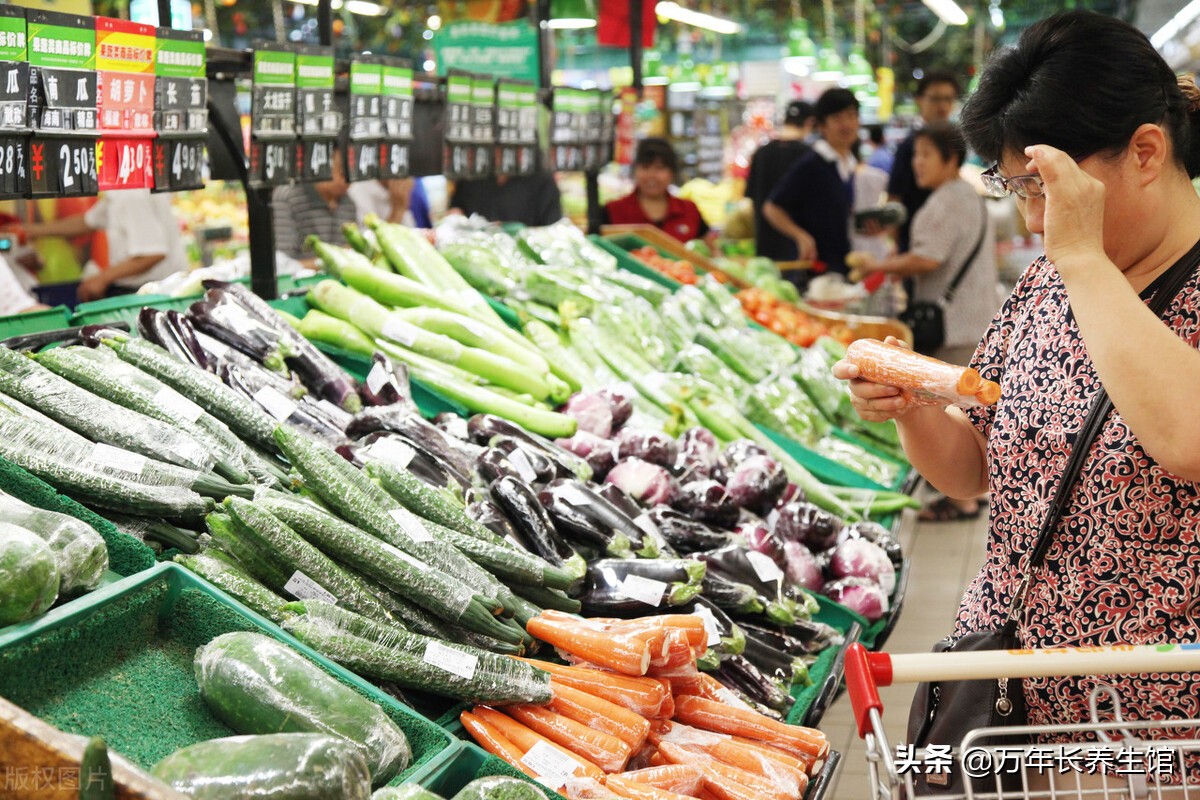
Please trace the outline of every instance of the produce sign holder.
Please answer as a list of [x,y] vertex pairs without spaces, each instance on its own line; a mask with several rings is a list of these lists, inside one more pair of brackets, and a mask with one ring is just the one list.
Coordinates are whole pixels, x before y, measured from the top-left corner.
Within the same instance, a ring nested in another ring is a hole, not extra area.
[[342,125],[343,114],[335,107],[334,90],[335,82],[333,48],[299,44],[296,48],[296,128],[299,138],[297,157],[297,180],[301,182],[317,182],[332,179],[334,151]]
[[381,57],[369,54],[358,54],[351,57],[349,79],[348,141],[346,154],[347,166],[347,179],[352,182],[378,179],[380,175],[380,149],[384,128],[384,121],[382,113],[382,76],[383,66]]
[[29,190],[28,156],[30,69],[27,59],[28,52],[25,10],[18,6],[0,5],[0,198],[15,198],[25,196]]
[[495,174],[519,176],[534,174],[538,168],[539,143],[537,90],[531,83],[502,79],[497,82],[495,94],[496,145],[495,154]]
[[212,715],[200,698],[193,671],[194,651],[220,634],[235,631],[258,631],[287,644],[341,682],[377,704],[404,731],[413,753],[413,763],[391,783],[419,781],[440,770],[457,752],[460,744],[441,729],[346,670],[329,661],[216,588],[176,564],[166,563],[92,592],[21,627],[21,635],[0,646],[0,694],[68,733],[102,735],[111,748],[145,769],[179,748],[234,733]]
[[408,177],[412,168],[412,144],[414,136],[415,97],[414,88],[414,72],[408,60],[387,56],[382,59],[381,87],[383,112],[383,139],[379,151],[381,177],[387,179]]
[[587,122],[586,91],[564,87],[554,87],[551,102],[550,147],[550,170],[555,171],[582,171],[584,166],[585,146],[588,135],[586,126]]
[[157,43],[154,27],[129,21],[98,17],[95,21],[97,84],[97,110],[100,134],[96,148],[96,165],[100,191],[154,187],[154,167],[153,148],[156,89],[155,74]]
[[290,184],[296,177],[300,147],[296,129],[296,84],[295,65],[296,55],[293,48],[271,42],[260,42],[253,51],[253,79],[251,99],[251,126],[248,180],[251,188],[266,188]]
[[154,126],[158,136],[154,141],[154,191],[182,191],[202,188],[206,141],[208,133],[206,54],[203,37],[200,31],[182,31],[161,27],[157,29],[158,49],[155,66],[155,85]]
[[493,120],[494,100],[491,80],[452,69],[446,78],[445,141],[444,171],[447,177],[453,179],[475,179],[489,176],[492,170],[494,130]]
[[[466,740],[451,761],[434,773],[419,781],[421,786],[443,797],[452,797],[466,785],[477,778],[499,776],[516,778],[531,782],[527,776],[501,759],[488,753],[472,742]],[[564,800],[561,796],[553,791],[539,785],[537,786],[549,800]]]
[[701,88],[698,83],[690,86],[685,84],[667,86],[666,99],[667,137],[678,153],[680,164],[680,179],[683,183],[697,176],[697,162],[698,142],[696,126],[696,112]]

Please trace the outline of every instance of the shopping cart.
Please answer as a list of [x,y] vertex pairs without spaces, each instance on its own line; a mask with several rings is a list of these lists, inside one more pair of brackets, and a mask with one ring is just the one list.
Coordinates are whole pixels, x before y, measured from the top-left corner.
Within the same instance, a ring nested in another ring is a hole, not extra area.
[[[876,687],[895,683],[1059,676],[1200,672],[1200,644],[1101,647],[899,655],[872,653],[855,643],[846,651],[845,676],[858,732],[865,741],[872,800],[916,797],[914,775],[947,774],[953,764],[965,775],[961,794],[927,794],[945,800],[1047,800],[1052,798],[1182,800],[1200,800],[1200,719],[1153,721],[1124,720],[1115,690],[1100,684],[1090,697],[1090,722],[1079,724],[982,728],[969,732],[956,748],[891,747],[883,725],[883,706]],[[1068,744],[1029,744],[1052,736]],[[1109,709],[1103,720],[1105,700]]]

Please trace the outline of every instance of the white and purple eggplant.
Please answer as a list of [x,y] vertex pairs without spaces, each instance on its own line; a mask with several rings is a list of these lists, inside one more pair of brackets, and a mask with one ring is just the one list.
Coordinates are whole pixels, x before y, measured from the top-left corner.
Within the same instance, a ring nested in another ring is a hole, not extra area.
[[662,504],[670,504],[678,494],[679,488],[673,476],[665,468],[637,458],[629,458],[619,462],[605,477],[605,482],[617,486],[639,504],[646,507],[652,507]]
[[617,435],[618,460],[637,459],[668,469],[674,468],[679,456],[679,445],[675,440],[663,432],[643,429],[625,428]]
[[778,507],[768,516],[768,520],[775,535],[785,541],[794,541],[805,545],[815,552],[826,550],[835,544],[843,527],[843,522],[831,513],[807,502],[792,502]]
[[726,487],[732,501],[738,506],[760,514],[766,514],[775,506],[787,487],[788,482],[784,470],[776,461],[768,456],[754,455],[745,459],[729,474]]
[[739,516],[739,510],[723,484],[711,479],[702,479],[684,483],[676,494],[671,504],[674,508],[699,520],[723,528],[730,528],[737,524]]
[[872,623],[880,619],[888,612],[888,600],[879,584],[867,578],[846,577],[827,583],[821,588],[821,593],[830,599],[856,612]]
[[617,452],[616,443],[610,439],[606,439],[581,429],[569,438],[555,440],[555,445],[585,460],[593,471],[593,480],[602,480],[615,465]]

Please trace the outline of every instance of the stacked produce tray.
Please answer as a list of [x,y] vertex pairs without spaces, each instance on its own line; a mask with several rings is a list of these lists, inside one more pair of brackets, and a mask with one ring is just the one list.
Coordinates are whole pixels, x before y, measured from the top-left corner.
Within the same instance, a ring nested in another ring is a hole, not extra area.
[[[478,778],[497,776],[511,777],[529,780],[525,775],[497,757],[492,755],[470,742],[464,742],[451,760],[432,773],[418,780],[420,785],[446,798],[452,797],[467,784]],[[538,786],[548,800],[564,800],[562,796],[551,790]]]
[[200,698],[192,663],[196,649],[222,634],[234,631],[258,631],[286,643],[343,683],[377,704],[405,733],[413,753],[412,764],[393,783],[422,780],[437,772],[457,754],[460,744],[446,732],[356,676],[319,655],[210,584],[173,564],[161,564],[150,570],[105,587],[69,603],[22,627],[18,635],[0,646],[0,694],[69,734],[101,735],[112,748],[145,769],[179,748],[201,741],[232,735],[232,731],[214,717]]
[[60,305],[48,309],[20,314],[0,317],[0,341],[16,336],[45,331],[61,329],[69,325],[71,311],[65,306]]

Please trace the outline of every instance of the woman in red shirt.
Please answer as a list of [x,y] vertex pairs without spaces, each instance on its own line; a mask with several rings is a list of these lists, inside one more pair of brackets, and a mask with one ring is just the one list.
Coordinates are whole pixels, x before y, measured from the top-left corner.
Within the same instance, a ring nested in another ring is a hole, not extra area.
[[625,197],[607,203],[604,210],[604,224],[652,224],[682,242],[704,237],[710,230],[695,203],[675,196],[668,190],[678,174],[678,157],[669,142],[660,138],[647,138],[639,142],[634,159],[633,172],[635,191]]

